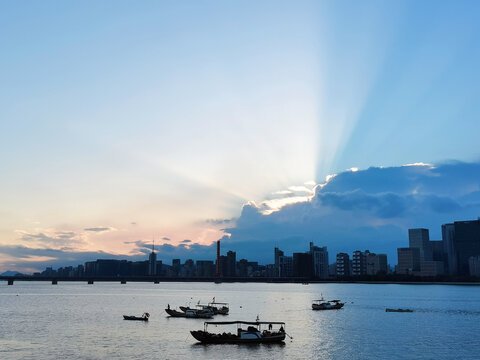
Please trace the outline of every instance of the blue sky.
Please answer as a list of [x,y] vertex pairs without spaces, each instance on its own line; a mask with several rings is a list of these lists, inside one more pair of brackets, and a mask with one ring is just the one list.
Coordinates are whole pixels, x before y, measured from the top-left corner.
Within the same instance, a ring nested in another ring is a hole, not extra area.
[[[14,267],[28,269],[48,261],[66,261],[65,255],[107,253],[113,256],[141,256],[139,244],[153,241],[174,247],[186,240],[205,246],[229,233],[233,244],[240,231],[243,205],[277,199],[274,212],[282,213],[284,203],[309,202],[315,184],[322,184],[329,174],[342,174],[349,168],[393,167],[422,162],[440,167],[452,159],[471,164],[479,162],[478,137],[480,124],[478,120],[480,4],[473,1],[364,1],[260,1],[232,2],[210,1],[162,1],[44,2],[10,1],[0,3],[0,148],[0,247],[0,270]],[[356,241],[338,234],[338,241],[350,249]],[[313,239],[317,244],[338,248],[319,236]],[[400,233],[411,225],[404,221],[392,233]],[[464,177],[471,179],[477,174],[470,167]],[[460,215],[476,219],[475,209]],[[302,247],[307,235],[292,242]],[[283,239],[269,237],[268,246]],[[304,185],[308,191],[292,197]],[[228,232],[222,219],[231,219]],[[430,225],[432,216],[423,214]],[[375,234],[377,224],[368,227]],[[396,187],[384,191],[397,193]]]

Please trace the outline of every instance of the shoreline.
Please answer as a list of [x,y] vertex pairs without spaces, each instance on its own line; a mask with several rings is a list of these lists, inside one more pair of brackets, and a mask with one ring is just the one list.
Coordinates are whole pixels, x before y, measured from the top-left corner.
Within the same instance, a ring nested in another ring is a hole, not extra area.
[[466,286],[480,286],[480,281],[426,281],[404,280],[400,281],[390,280],[324,280],[293,278],[219,278],[176,278],[154,277],[90,277],[74,278],[52,277],[20,276],[0,276],[0,282],[6,281],[8,285],[12,285],[16,282],[50,282],[54,285],[60,282],[85,282],[92,285],[96,282],[118,282],[122,284],[129,282],[138,282],[169,283],[173,282],[184,283],[196,283],[201,282],[221,284],[222,283],[248,283],[293,284],[309,285],[310,284],[375,284],[384,285],[388,284],[409,285],[443,285]]

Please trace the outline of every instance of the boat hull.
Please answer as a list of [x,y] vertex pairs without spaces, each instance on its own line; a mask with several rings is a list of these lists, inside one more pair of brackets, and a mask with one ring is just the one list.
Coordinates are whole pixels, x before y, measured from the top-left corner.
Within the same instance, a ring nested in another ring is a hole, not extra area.
[[337,304],[330,306],[324,306],[317,304],[312,304],[312,309],[315,310],[338,310],[344,307],[344,303],[337,303]]
[[148,321],[148,318],[146,317],[141,317],[131,316],[123,315],[125,321],[126,320],[143,321]]
[[203,313],[187,311],[188,312],[182,312],[175,310],[166,308],[165,311],[172,317],[194,318],[198,318],[207,319],[212,318],[212,313]]
[[196,331],[191,331],[192,336],[197,340],[202,343],[211,344],[247,344],[270,343],[280,343],[284,342],[285,338],[285,333],[278,333],[257,338],[247,339],[243,339],[235,335],[227,335],[213,334],[203,331],[200,330]]
[[410,309],[392,309],[388,308],[387,307],[386,312],[407,312],[409,313],[414,311]]

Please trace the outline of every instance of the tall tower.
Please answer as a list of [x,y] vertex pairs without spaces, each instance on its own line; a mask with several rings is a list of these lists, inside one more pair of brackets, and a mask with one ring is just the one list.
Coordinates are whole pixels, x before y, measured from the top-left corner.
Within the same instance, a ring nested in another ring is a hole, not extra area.
[[217,261],[216,276],[217,278],[220,277],[220,240],[218,240],[217,243]]
[[152,245],[152,250],[150,255],[149,256],[149,262],[148,271],[148,275],[156,275],[156,269],[157,257],[155,252],[154,251],[154,239]]

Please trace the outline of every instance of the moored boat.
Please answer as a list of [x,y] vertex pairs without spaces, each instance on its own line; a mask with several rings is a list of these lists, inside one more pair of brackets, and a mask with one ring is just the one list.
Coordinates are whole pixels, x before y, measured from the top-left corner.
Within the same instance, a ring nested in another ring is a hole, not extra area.
[[[214,344],[231,344],[254,343],[280,343],[284,341],[286,335],[284,322],[261,322],[257,321],[253,322],[239,321],[232,321],[228,322],[204,322],[204,330],[190,331],[193,337],[200,342]],[[213,333],[207,331],[208,325],[237,325],[237,330],[236,334],[223,332],[219,334]],[[278,328],[276,330],[272,329],[274,325]],[[266,327],[262,332],[262,326]],[[246,325],[246,329],[242,328]]]
[[219,314],[220,315],[228,315],[229,311],[229,304],[227,303],[215,302],[212,302],[208,303],[208,308],[212,309],[215,315]]
[[[196,305],[196,307],[202,310],[208,310],[212,311],[214,315],[228,315],[229,311],[229,303],[211,302],[207,304],[209,305],[204,305],[200,304]],[[189,310],[199,310],[197,309],[191,308],[189,307],[181,306],[179,307],[181,311],[185,312]]]
[[131,320],[144,321],[148,321],[150,314],[147,312],[145,312],[141,317],[125,315],[123,315],[125,321],[126,320]]
[[212,318],[213,314],[213,312],[209,310],[203,310],[189,309],[185,311],[179,311],[168,308],[164,310],[172,317],[196,318]]
[[312,304],[312,309],[315,310],[336,310],[341,309],[344,305],[345,303],[340,302],[340,300],[333,300],[325,301],[322,297],[322,299],[315,300]]
[[396,309],[390,308],[386,308],[385,312],[413,312],[413,310],[411,309],[402,309],[400,308]]

